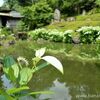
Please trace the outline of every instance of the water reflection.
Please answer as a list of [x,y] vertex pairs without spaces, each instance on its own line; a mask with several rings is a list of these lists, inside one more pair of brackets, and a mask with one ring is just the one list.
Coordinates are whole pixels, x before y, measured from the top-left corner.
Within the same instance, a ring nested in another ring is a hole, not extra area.
[[3,84],[2,86],[7,89],[9,89],[13,87],[13,86],[9,80],[7,79],[5,75],[2,75],[1,78],[2,83],[3,81],[2,85]]
[[62,83],[60,82],[56,79],[53,83],[52,87],[49,88],[49,90],[54,92],[54,94],[42,94],[39,96],[39,100],[47,100],[45,99],[52,100],[71,100],[72,97],[71,96],[69,93],[69,88],[68,86],[67,88],[65,83]]

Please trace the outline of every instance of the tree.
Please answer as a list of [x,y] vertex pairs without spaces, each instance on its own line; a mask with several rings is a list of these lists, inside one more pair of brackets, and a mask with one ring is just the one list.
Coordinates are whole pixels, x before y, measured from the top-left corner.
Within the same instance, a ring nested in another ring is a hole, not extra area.
[[54,9],[57,8],[61,10],[61,6],[64,4],[64,0],[46,0],[50,6]]
[[42,1],[37,3],[36,3],[31,6],[27,7],[26,6],[24,12],[23,10],[24,19],[23,20],[29,29],[33,29],[44,26],[50,23],[52,18],[52,8],[48,5],[46,1]]
[[18,6],[18,1],[16,0],[4,0],[5,2],[4,1],[4,6],[6,6],[10,9],[14,9],[17,4]]
[[100,6],[100,0],[97,0],[95,1],[96,5]]

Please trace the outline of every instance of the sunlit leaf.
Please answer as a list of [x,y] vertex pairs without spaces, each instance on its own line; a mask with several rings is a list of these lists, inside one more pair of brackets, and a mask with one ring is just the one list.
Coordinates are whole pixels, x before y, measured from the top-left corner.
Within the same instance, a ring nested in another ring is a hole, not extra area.
[[18,78],[19,72],[19,68],[17,64],[13,64],[15,65],[12,65],[12,69],[14,70],[14,75],[17,79]]
[[12,82],[16,82],[16,78],[14,74],[14,70],[11,68],[10,67],[8,74],[7,73],[8,77],[6,77],[12,81]]
[[7,90],[7,92],[8,94],[12,94],[23,91],[24,90],[28,90],[30,88],[28,86],[24,86],[19,88],[14,88]]
[[3,72],[4,71],[6,77],[13,82],[16,82],[16,78],[14,74],[14,70],[11,68],[3,68]]
[[20,72],[20,83],[19,81],[20,85],[25,85],[29,82],[32,77],[32,73],[33,74],[31,69],[29,68],[23,68]]
[[40,48],[42,49],[36,50],[35,56],[38,57],[42,57],[44,54],[46,49],[44,48]]
[[41,58],[46,61],[52,65],[56,68],[63,74],[63,67],[60,61],[56,58],[52,56],[46,56]]
[[6,75],[11,76],[10,74],[12,73],[9,73],[9,69],[13,69],[14,73],[12,76],[14,75],[17,79],[18,78],[19,72],[19,68],[17,64],[12,56],[8,56],[4,57],[4,73],[5,71]]

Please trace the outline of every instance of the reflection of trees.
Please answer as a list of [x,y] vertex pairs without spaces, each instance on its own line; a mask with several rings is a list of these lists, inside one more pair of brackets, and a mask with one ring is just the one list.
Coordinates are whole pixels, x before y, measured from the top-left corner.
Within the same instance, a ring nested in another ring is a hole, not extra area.
[[34,43],[37,44],[33,47],[35,48],[39,48],[46,47],[48,52],[51,54],[56,54],[60,55],[60,53],[63,53],[64,55],[73,57],[85,58],[89,59],[87,58],[100,58],[100,44],[77,44],[79,45],[71,44],[57,43],[49,42],[45,42],[41,44]]
[[[85,57],[91,57],[89,58],[94,57],[98,58],[99,57],[100,59],[99,54],[100,56],[100,44],[85,44],[80,47],[81,53],[80,55]],[[85,55],[86,55],[87,56],[85,56]]]

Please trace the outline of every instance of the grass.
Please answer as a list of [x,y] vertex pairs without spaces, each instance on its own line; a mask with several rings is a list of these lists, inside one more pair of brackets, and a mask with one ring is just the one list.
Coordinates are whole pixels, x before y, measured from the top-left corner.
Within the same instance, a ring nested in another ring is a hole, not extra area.
[[48,26],[45,27],[48,29],[58,29],[60,31],[71,30],[75,30],[83,26],[100,26],[100,14],[92,14],[94,15],[89,15],[81,16],[83,15],[76,16],[76,21],[67,22],[69,21],[60,22],[48,25]]
[[96,13],[98,14],[85,15],[85,16],[80,15],[76,17],[77,21],[82,21],[86,20],[87,22],[87,20],[96,21],[100,21],[100,13]]

